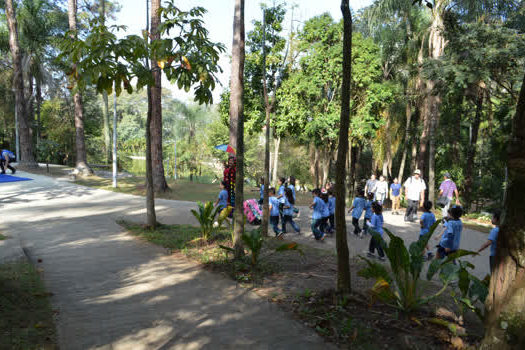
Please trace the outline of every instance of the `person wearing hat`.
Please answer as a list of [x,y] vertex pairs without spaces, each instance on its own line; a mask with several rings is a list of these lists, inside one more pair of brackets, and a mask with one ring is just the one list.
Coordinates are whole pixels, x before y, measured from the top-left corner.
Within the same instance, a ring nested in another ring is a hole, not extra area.
[[444,177],[444,181],[441,183],[440,188],[439,196],[447,197],[447,201],[445,205],[442,209],[442,213],[443,217],[447,217],[448,210],[455,194],[455,204],[460,206],[459,197],[459,193],[456,184],[451,180],[451,176],[449,172],[445,172]]
[[405,221],[409,221],[414,222],[417,217],[418,203],[421,208],[423,205],[425,195],[426,185],[423,179],[420,177],[421,173],[419,169],[416,169],[411,177],[405,181],[404,185],[405,193],[405,197],[407,201],[407,208],[405,212]]

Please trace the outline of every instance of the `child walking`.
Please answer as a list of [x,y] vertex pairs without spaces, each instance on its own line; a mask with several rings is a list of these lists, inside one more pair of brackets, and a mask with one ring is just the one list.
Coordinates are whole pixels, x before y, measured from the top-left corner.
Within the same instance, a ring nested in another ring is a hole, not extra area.
[[286,225],[288,222],[296,232],[300,235],[300,227],[294,222],[293,218],[295,199],[294,201],[293,191],[288,187],[285,191],[285,201],[283,211],[283,215],[282,230],[283,234],[287,232]]
[[[421,226],[420,232],[419,239],[422,239],[423,236],[429,233],[430,228],[436,221],[435,215],[431,212],[432,206],[432,202],[428,201],[426,201],[423,206],[424,210],[424,212],[422,215],[420,219],[420,228]],[[433,254],[430,251],[428,244],[427,243],[426,250],[428,252],[427,257],[427,259],[430,260],[433,258]]]
[[327,192],[328,191],[322,191],[320,197],[323,201],[325,205],[325,208],[323,209],[322,218],[322,224],[320,228],[322,232],[326,233],[330,233],[330,229],[329,218],[330,214],[329,207],[329,196]]
[[494,211],[492,218],[492,223],[495,227],[490,231],[487,241],[479,248],[478,253],[484,250],[490,246],[490,255],[489,259],[490,269],[491,275],[493,271],[495,266],[495,260],[497,245],[497,239],[499,232],[500,217],[501,215],[500,211]]
[[[384,222],[382,212],[382,206],[377,202],[372,202],[372,208],[373,214],[371,219],[368,224],[372,230],[380,234],[381,238],[383,235],[383,224]],[[370,240],[369,247],[369,251],[367,255],[370,257],[375,257],[375,250],[377,250],[380,260],[384,261],[385,260],[384,256],[384,252],[379,241],[372,236]]]
[[334,194],[332,189],[327,190],[329,198],[328,199],[329,219],[329,232],[332,233],[335,231],[335,210],[336,198]]
[[282,232],[279,228],[279,201],[275,195],[275,188],[271,187],[273,188],[269,188],[269,202],[270,220],[270,224],[271,224],[274,231],[276,237],[282,236]]
[[437,249],[436,259],[442,259],[448,255],[453,253],[459,249],[461,237],[462,229],[462,222],[460,219],[463,213],[462,207],[456,205],[448,210],[449,219],[445,223],[445,229],[443,233]]
[[[364,211],[365,211],[363,227],[363,232],[365,236],[368,232],[369,227],[367,222],[371,220],[373,213],[372,208],[372,204],[374,201],[374,193],[368,193],[368,198],[365,205]],[[363,235],[361,235],[360,238],[363,238]]]
[[220,186],[221,192],[220,190],[216,203],[215,201],[215,206],[219,207],[221,211],[228,206],[228,191],[226,190],[227,186],[227,184],[225,181],[221,181]]
[[359,220],[362,214],[366,204],[366,201],[364,197],[364,190],[360,189],[357,192],[357,196],[354,200],[352,206],[349,210],[349,212],[352,212],[352,223],[354,226],[354,233],[357,237],[362,231],[360,227],[359,226]]
[[317,188],[312,191],[313,201],[311,205],[310,204],[310,209],[313,209],[311,225],[312,232],[316,240],[324,240],[324,233],[320,229],[323,222],[323,213],[325,210],[326,206],[324,202],[320,197],[321,193],[321,190]]

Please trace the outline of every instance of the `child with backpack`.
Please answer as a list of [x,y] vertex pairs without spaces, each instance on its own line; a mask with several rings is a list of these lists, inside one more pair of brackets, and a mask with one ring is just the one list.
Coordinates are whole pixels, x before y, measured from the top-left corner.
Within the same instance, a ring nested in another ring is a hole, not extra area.
[[296,232],[300,235],[300,227],[295,223],[293,219],[294,209],[295,200],[291,188],[286,188],[284,197],[285,201],[283,210],[283,214],[282,229],[283,234],[287,232],[286,228],[286,224],[289,223]]
[[354,227],[354,233],[357,237],[362,231],[362,230],[359,225],[359,220],[362,214],[366,204],[366,201],[364,197],[364,190],[360,188],[357,192],[357,196],[354,200],[352,206],[349,210],[348,213],[352,212],[352,223]]
[[280,203],[279,199],[275,196],[275,188],[271,187],[270,189],[269,187],[269,212],[270,216],[269,218],[276,237],[280,237],[282,235],[282,231],[279,228],[279,207]]
[[462,209],[459,205],[455,205],[448,210],[448,220],[444,223],[445,229],[441,237],[437,250],[436,259],[442,259],[447,256],[453,253],[459,249],[461,237],[462,229],[462,222],[460,219],[463,213]]
[[495,266],[495,260],[497,245],[497,239],[499,232],[499,228],[500,218],[501,214],[500,211],[494,211],[492,218],[492,223],[494,227],[490,232],[487,241],[479,248],[478,253],[484,250],[490,246],[490,256],[489,258],[490,270],[491,274]]
[[312,217],[311,226],[312,232],[316,240],[324,240],[325,236],[324,232],[320,229],[323,223],[323,216],[326,209],[325,202],[320,198],[321,194],[321,190],[317,188],[312,191],[313,201],[309,208],[313,210]]
[[[382,206],[377,202],[372,202],[372,208],[373,214],[371,220],[368,222],[369,228],[378,233],[382,238],[383,234],[383,224],[384,222],[382,212]],[[369,251],[367,255],[370,257],[375,257],[375,250],[377,250],[380,260],[385,261],[384,255],[385,255],[382,247],[381,246],[380,241],[376,240],[373,235],[370,240],[369,247]]]
[[[432,202],[428,201],[426,201],[423,206],[424,210],[424,212],[421,216],[420,221],[420,228],[421,226],[419,238],[420,240],[424,235],[428,234],[431,227],[436,221],[435,215],[431,212],[432,206]],[[427,243],[426,251],[428,252],[427,257],[428,261],[432,259],[433,255],[429,248],[429,247]]]
[[15,174],[16,170],[15,168],[10,165],[10,163],[16,161],[16,157],[15,156],[11,151],[5,149],[1,151],[0,158],[0,162],[1,174],[5,174],[6,173],[6,169],[4,168],[7,168],[11,170],[12,174]]

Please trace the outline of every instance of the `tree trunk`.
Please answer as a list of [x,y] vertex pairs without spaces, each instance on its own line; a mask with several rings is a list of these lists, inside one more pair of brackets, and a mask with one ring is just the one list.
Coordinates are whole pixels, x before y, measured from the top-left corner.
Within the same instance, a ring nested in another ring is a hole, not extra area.
[[32,168],[39,167],[35,160],[33,150],[32,140],[30,132],[30,124],[28,119],[26,101],[24,91],[24,84],[22,66],[22,58],[20,50],[17,28],[17,23],[15,10],[12,0],[5,0],[5,7],[9,33],[9,41],[10,49],[13,60],[13,85],[15,97],[15,106],[19,124],[20,152],[20,165]]
[[474,162],[477,149],[477,142],[483,109],[483,103],[485,90],[480,84],[476,89],[475,100],[476,108],[474,120],[472,124],[472,130],[467,153],[467,159],[465,171],[464,192],[464,204],[467,211],[470,209],[472,201],[473,184]]
[[[439,114],[439,110],[435,111],[434,108],[439,108],[441,101],[441,96],[433,96],[432,100],[431,98],[432,104],[431,113],[432,117],[430,123],[429,147],[428,152],[429,156],[428,163],[429,172],[428,183],[428,200],[434,204],[435,198],[435,144],[437,129]],[[433,86],[433,84],[429,84],[429,86]]]
[[41,132],[41,113],[42,99],[43,101],[42,94],[41,83],[40,79],[36,79],[36,110],[36,119],[37,123],[36,128],[36,141],[37,149],[40,142]]
[[[84,125],[83,110],[82,99],[80,91],[75,91],[73,96],[74,104],[75,127],[76,133],[76,137],[75,141],[76,147],[76,162],[75,171],[82,175],[92,175],[93,173],[92,169],[88,165],[85,144]],[[77,26],[77,0],[68,0],[68,10],[69,28],[73,36],[76,36]],[[73,70],[77,69],[74,65]]]
[[[230,108],[230,141],[234,141],[234,148],[236,148],[237,162],[237,169],[235,185],[235,202],[234,225],[233,240],[235,252],[235,257],[238,258],[244,254],[243,250],[241,237],[244,231],[243,196],[244,174],[244,144],[243,140],[244,134],[243,101],[244,86],[243,84],[245,49],[244,7],[244,0],[235,0],[235,9],[233,31],[232,58]],[[234,126],[235,135],[232,140],[232,126]]]
[[411,162],[410,167],[410,171],[414,171],[417,165],[417,153],[418,145],[415,133],[412,137]]
[[321,182],[320,184],[322,188],[326,183],[327,183],[329,174],[330,156],[330,151],[328,150],[322,150],[321,155]]
[[263,90],[265,105],[265,147],[264,170],[264,176],[263,209],[263,215],[261,225],[261,232],[263,236],[268,236],[269,212],[269,189],[270,157],[270,116],[271,112],[269,100],[266,76],[266,12],[264,9],[263,14],[263,79]]
[[[110,131],[109,110],[109,106],[108,95],[106,91],[102,91],[103,104],[102,108],[103,118],[103,130],[105,149],[106,164],[109,164],[111,157],[111,138]],[[105,0],[100,0],[100,17],[103,24],[105,24]]]
[[274,139],[274,149],[273,168],[273,176],[274,186],[275,186],[278,180],[278,166],[280,146],[281,141],[281,137],[279,135],[278,137]]
[[[148,103],[147,118],[145,127],[146,145],[146,207],[147,211],[146,226],[151,229],[155,229],[157,225],[156,217],[154,196],[155,196],[154,190],[152,158],[151,135],[152,115],[153,108],[151,86],[147,85],[147,97]],[[149,0],[146,0],[146,31],[149,31]],[[160,0],[152,0],[152,8],[154,7],[153,2],[157,2],[157,7]],[[146,64],[149,67],[148,61]]]
[[[157,63],[157,58],[151,57],[151,64],[154,83],[151,87],[152,110],[151,121],[151,142],[153,177],[153,183],[156,192],[164,192],[169,189],[165,178],[164,170],[162,144],[162,111],[161,88],[161,78],[162,72]],[[161,6],[161,0],[151,0],[151,35],[152,41],[159,40],[160,36],[159,28],[161,21],[159,10]]]
[[345,202],[346,188],[345,184],[346,168],[346,154],[348,150],[348,133],[350,122],[350,104],[351,82],[352,24],[352,19],[348,0],[341,0],[341,10],[343,15],[344,23],[343,54],[343,77],[341,95],[341,110],[340,119],[339,140],[336,165],[336,176],[335,191],[337,194],[335,211],[336,233],[337,267],[337,291],[341,293],[349,293],[351,290],[351,279],[346,227],[345,208]]
[[406,119],[405,134],[404,139],[403,150],[398,176],[399,183],[403,183],[403,178],[406,161],[408,151],[409,147],[410,133],[412,114],[411,103],[407,95],[405,114],[406,112]]
[[[495,268],[492,275],[489,292],[486,303],[487,314],[485,320],[486,333],[481,349],[522,349],[525,342],[524,332],[525,316],[525,214],[525,202],[522,197],[525,192],[525,76],[524,76],[518,103],[513,121],[513,127],[508,150],[508,179],[504,205],[504,214],[497,241],[497,248]],[[507,327],[503,327],[506,322]]]

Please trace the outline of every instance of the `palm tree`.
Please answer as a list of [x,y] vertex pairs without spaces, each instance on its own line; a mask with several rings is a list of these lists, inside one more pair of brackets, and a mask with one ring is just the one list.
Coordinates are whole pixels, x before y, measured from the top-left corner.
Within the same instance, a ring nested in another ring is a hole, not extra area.
[[[88,165],[85,145],[84,124],[83,108],[82,97],[79,91],[75,91],[73,96],[74,104],[75,125],[76,133],[76,164],[75,171],[83,175],[90,175],[94,173]],[[76,35],[77,27],[77,0],[68,0],[68,11],[69,27],[74,36]],[[75,71],[75,65],[73,65],[73,71]]]

